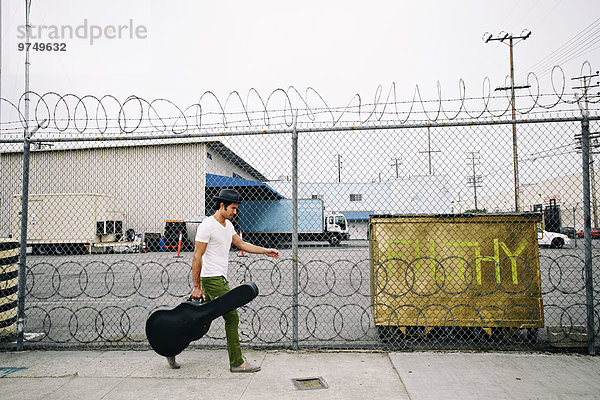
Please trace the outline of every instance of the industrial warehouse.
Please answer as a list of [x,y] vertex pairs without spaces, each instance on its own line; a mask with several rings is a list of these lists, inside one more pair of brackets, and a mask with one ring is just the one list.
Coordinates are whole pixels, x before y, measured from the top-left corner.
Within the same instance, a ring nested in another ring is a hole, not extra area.
[[[124,217],[123,230],[132,229],[137,233],[162,233],[167,220],[183,220],[206,212],[205,191],[207,174],[233,177],[262,182],[266,178],[219,142],[195,140],[186,143],[154,144],[116,144],[83,148],[57,149],[40,149],[32,152],[30,194],[94,194],[113,197],[121,201]],[[0,175],[4,183],[1,188],[0,231],[5,236],[18,227],[18,211],[14,214],[12,197],[21,195],[22,179],[13,179],[20,174],[22,167],[22,151],[5,152],[0,155]],[[44,216],[37,214],[31,224],[50,224],[54,221],[44,221]]]
[[[135,143],[115,143],[111,145],[55,149],[42,148],[33,151],[31,158],[30,207],[28,238],[30,243],[63,243],[102,247],[120,241],[134,241],[133,233],[140,235],[141,242],[153,242],[154,238],[166,236],[165,227],[168,221],[197,221],[198,217],[211,214],[211,199],[222,187],[237,187],[247,201],[258,201],[291,198],[292,193],[290,180],[268,181],[266,177],[219,141],[187,140],[176,143],[145,144]],[[327,214],[339,212],[348,219],[350,239],[366,239],[369,215],[394,212],[415,213],[450,213],[451,201],[448,186],[444,176],[431,175],[405,178],[375,183],[299,183],[299,198],[319,202],[318,209]],[[17,238],[20,234],[21,181],[7,178],[17,176],[21,170],[22,151],[0,153],[0,174],[7,185],[0,187],[1,217],[0,234]],[[82,215],[90,214],[90,221],[86,229]],[[191,237],[185,236],[184,244],[189,251]],[[94,215],[100,206],[108,216]],[[314,226],[323,217],[315,217]]]

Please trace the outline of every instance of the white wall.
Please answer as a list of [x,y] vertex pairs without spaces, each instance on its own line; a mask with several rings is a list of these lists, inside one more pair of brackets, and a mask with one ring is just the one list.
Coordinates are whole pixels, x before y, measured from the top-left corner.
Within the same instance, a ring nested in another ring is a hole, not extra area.
[[[163,232],[166,219],[183,219],[199,214],[204,208],[205,166],[206,147],[205,143],[187,143],[181,144],[92,148],[54,151],[50,150],[32,151],[30,169],[30,193],[44,194],[51,193],[96,193],[114,196],[124,200],[127,215],[125,229],[132,228],[137,232]],[[3,184],[0,190],[0,196],[3,200],[1,209],[2,223],[0,230],[4,230],[14,216],[10,215],[10,202],[4,202],[15,194],[21,194],[22,153],[5,153],[0,160],[2,167],[0,171]]]
[[[373,211],[377,213],[423,213],[430,214],[451,212],[451,200],[447,177],[442,175],[425,175],[382,182],[364,183],[319,183],[303,182],[298,184],[299,198],[309,198],[313,195],[321,195],[327,211]],[[272,181],[267,183],[280,193],[287,197],[291,197],[291,181]],[[350,201],[350,194],[361,194],[361,201]]]

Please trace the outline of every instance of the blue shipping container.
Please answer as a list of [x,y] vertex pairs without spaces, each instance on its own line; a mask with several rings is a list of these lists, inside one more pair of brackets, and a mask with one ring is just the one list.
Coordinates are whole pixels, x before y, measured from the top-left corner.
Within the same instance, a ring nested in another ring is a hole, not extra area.
[[[276,232],[292,232],[292,200],[288,199],[282,199],[280,200],[248,201],[240,202],[239,211],[239,221],[240,231],[245,232],[259,232],[263,233]],[[323,208],[323,201],[318,199],[300,199],[298,202],[298,233],[319,233],[324,231]]]

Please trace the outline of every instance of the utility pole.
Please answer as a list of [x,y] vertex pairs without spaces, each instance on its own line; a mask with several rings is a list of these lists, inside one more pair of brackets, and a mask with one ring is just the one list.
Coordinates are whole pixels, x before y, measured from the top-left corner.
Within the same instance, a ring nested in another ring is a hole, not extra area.
[[[2,75],[1,71],[2,65],[2,5],[0,2],[0,99],[2,96]],[[2,105],[0,101],[0,128],[2,128],[2,124],[1,111]],[[1,130],[0,133],[1,135]]]
[[401,164],[403,159],[395,158],[394,157],[392,165],[391,163],[390,165],[394,167],[395,165],[395,172],[396,178],[399,178],[399,164]]
[[[598,138],[598,132],[590,132],[589,135],[590,143],[588,143],[590,150],[589,155],[590,173],[592,204],[594,227],[598,228],[599,223],[598,218],[597,206],[596,187],[594,166],[593,155],[593,151],[592,147],[597,147],[591,145],[592,138]],[[591,88],[600,87],[600,84],[591,84],[591,79],[599,77],[599,73],[597,70],[596,73],[592,75],[584,75],[579,77],[571,78],[571,80],[581,80],[582,86],[573,87],[574,90],[583,89],[583,93],[582,98],[584,99],[585,107],[584,111],[586,116],[589,116],[589,111],[588,90]],[[582,140],[580,136],[578,140]],[[577,138],[580,135],[576,135]]]
[[577,247],[577,237],[576,218],[576,211],[578,203],[572,208],[573,218],[573,225],[574,233],[573,237],[574,241],[574,247]]
[[469,152],[470,156],[470,160],[472,168],[472,175],[467,178],[468,186],[472,186],[473,190],[474,201],[475,211],[479,210],[478,209],[477,194],[477,188],[480,187],[481,181],[482,180],[481,175],[477,175],[475,167],[479,160],[479,152]]
[[[516,121],[515,89],[526,88],[530,86],[522,86],[516,87],[514,80],[514,73],[513,52],[514,40],[520,41],[525,40],[530,37],[531,31],[525,30],[518,36],[506,33],[502,33],[497,37],[492,37],[492,35],[488,33],[484,34],[483,38],[485,43],[492,41],[498,41],[505,43],[504,41],[508,39],[508,44],[510,51],[510,79],[511,77],[510,87],[504,88],[498,88],[495,90],[511,90],[512,120]],[[516,129],[516,123],[513,122],[512,127],[514,179],[514,188],[515,210],[516,212],[520,211],[519,175],[518,168],[517,134]]]
[[338,178],[338,183],[341,183],[341,155],[339,154],[337,154],[337,160]]
[[430,175],[434,174],[432,172],[432,164],[431,153],[437,153],[441,151],[439,151],[431,150],[431,142],[430,127],[427,127],[428,151],[420,151],[420,153],[428,153],[428,174]]

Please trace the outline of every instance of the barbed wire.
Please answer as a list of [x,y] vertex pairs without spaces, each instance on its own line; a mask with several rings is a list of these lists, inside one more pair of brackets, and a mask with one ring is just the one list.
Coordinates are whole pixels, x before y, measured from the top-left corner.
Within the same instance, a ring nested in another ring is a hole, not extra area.
[[[366,126],[387,123],[404,124],[417,121],[430,123],[466,119],[511,119],[512,104],[508,91],[501,96],[494,96],[490,79],[485,77],[482,87],[481,97],[468,96],[465,82],[461,79],[458,84],[458,96],[444,99],[441,84],[437,84],[437,98],[426,100],[417,84],[410,100],[401,100],[395,82],[386,91],[382,84],[376,88],[372,101],[367,101],[359,94],[354,95],[344,106],[331,106],[317,90],[309,86],[303,93],[293,86],[275,89],[265,96],[252,87],[244,97],[237,91],[229,92],[224,101],[211,91],[204,92],[194,104],[182,107],[167,99],[160,98],[149,100],[133,95],[121,101],[111,94],[100,97],[91,95],[61,94],[54,92],[40,94],[32,91],[25,93],[15,102],[0,97],[0,103],[11,116],[8,122],[3,122],[0,131],[2,136],[23,134],[24,130],[39,127],[36,137],[63,135],[123,135],[129,137],[144,134],[200,134],[205,131],[234,129],[242,127],[258,130],[266,128],[291,128],[295,123],[299,126],[319,125],[333,127],[348,125]],[[571,116],[581,114],[579,104],[584,94],[568,93],[565,74],[561,67],[555,66],[552,70],[550,81],[551,93],[542,93],[539,80],[533,72],[527,75],[528,94],[518,95],[516,111],[520,117],[535,115],[551,111]],[[587,102],[593,106],[600,102],[600,96],[587,94]],[[25,103],[29,103],[31,119],[25,120]],[[581,69],[591,69],[587,61]]]
[[[583,261],[579,255],[540,256],[539,261],[544,265],[542,287],[537,286],[537,257],[518,260],[524,266],[518,286],[499,281],[486,287],[477,284],[478,260],[459,257],[437,258],[423,257],[412,260],[389,258],[373,264],[372,277],[368,271],[373,260],[313,260],[299,264],[298,297],[299,341],[329,347],[338,345],[364,347],[365,343],[378,344],[420,344],[427,347],[474,345],[478,347],[536,343],[534,338],[516,335],[514,327],[533,325],[540,317],[541,310],[523,299],[544,296],[543,314],[548,325],[560,327],[565,341],[581,341],[577,322],[585,315]],[[113,345],[120,346],[145,345],[144,322],[151,312],[189,294],[191,290],[190,263],[178,260],[166,263],[154,260],[137,263],[120,259],[108,262],[102,260],[53,262],[35,261],[27,267],[27,290],[26,327],[30,345],[39,344],[47,348],[53,345]],[[250,262],[236,261],[231,263],[231,282],[256,281],[261,293],[252,303],[240,309],[240,328],[242,341],[256,345],[285,345],[291,341],[292,290],[288,275],[291,259],[271,260],[258,259]],[[222,329],[212,329],[200,344],[223,343]],[[486,328],[491,322],[494,327],[494,336],[474,336],[467,328]],[[503,274],[505,260],[490,266]],[[457,275],[453,267],[457,262],[464,266]],[[501,303],[492,302],[498,296],[504,299]],[[439,299],[457,299],[442,304]],[[463,298],[480,299],[464,303]],[[399,332],[403,325],[410,331]],[[491,262],[483,256],[480,261]],[[598,306],[594,310],[598,319]]]
[[[15,124],[14,121],[4,122],[5,128],[0,128],[0,135],[5,137],[14,136],[22,136],[25,129],[21,126],[6,127],[9,124]],[[49,128],[44,133],[44,137],[55,137],[77,135],[81,134],[77,131],[62,131],[54,130],[54,134]],[[140,125],[135,131],[135,136],[144,135],[150,135],[160,133],[150,125]],[[242,119],[237,119],[233,120],[229,119],[230,129],[241,128],[241,123],[246,121]],[[203,125],[203,128],[208,131],[222,128],[222,124],[208,123]],[[543,118],[548,118],[548,112],[532,112],[527,115],[532,119],[538,117]],[[393,125],[398,123],[394,120],[382,119],[378,121],[380,125]],[[330,112],[323,110],[321,111],[313,111],[314,116],[322,115]],[[251,123],[259,122],[260,118],[250,118]],[[68,120],[62,119],[57,119],[56,122],[65,122]],[[347,115],[354,114],[358,115],[358,112],[348,112]],[[31,120],[28,124],[35,125],[35,121]],[[299,113],[299,117],[306,115]],[[201,132],[195,130],[200,136]],[[327,126],[325,123],[320,126]],[[373,126],[374,130],[378,126]],[[165,120],[170,118],[162,118]],[[172,117],[169,119],[176,119]],[[114,132],[119,133],[118,130]],[[216,115],[213,113],[210,115]]]

